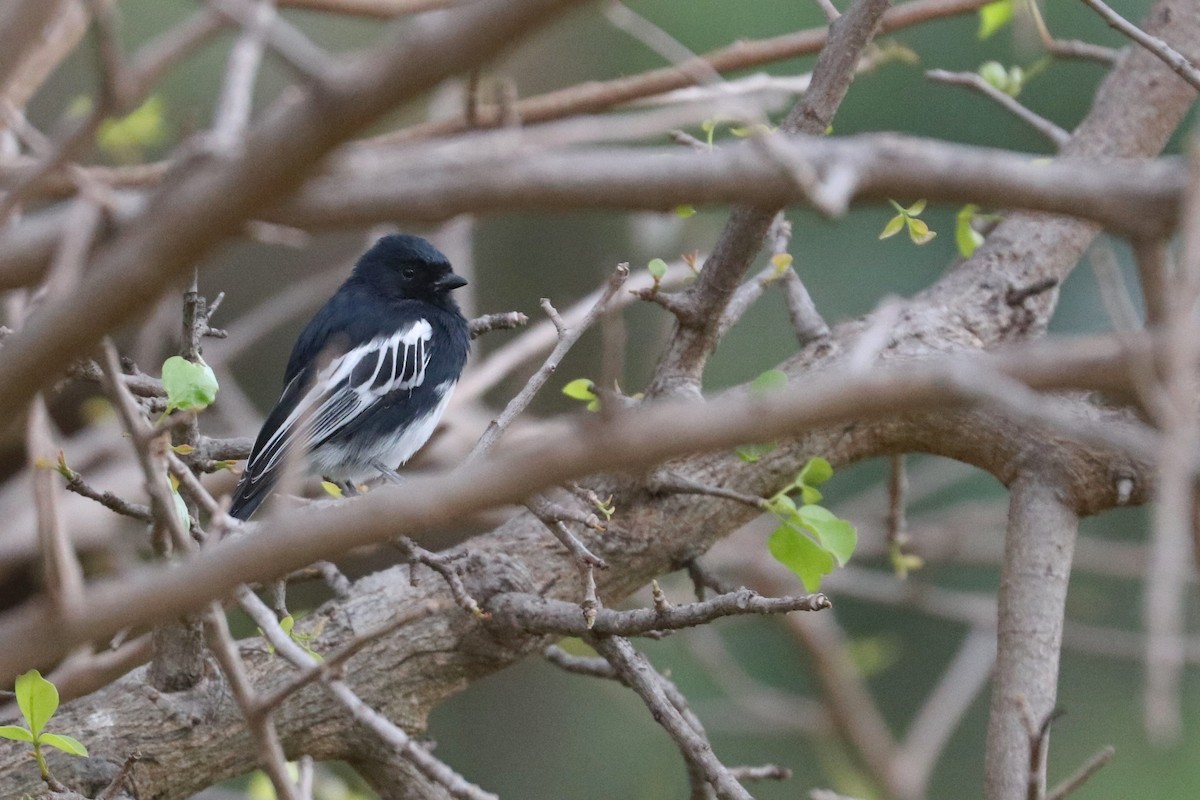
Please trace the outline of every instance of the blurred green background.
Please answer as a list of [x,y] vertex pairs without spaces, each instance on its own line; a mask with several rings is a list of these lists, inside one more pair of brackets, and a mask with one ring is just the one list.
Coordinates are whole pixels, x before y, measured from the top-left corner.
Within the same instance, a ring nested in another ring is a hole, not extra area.
[[[435,711],[430,731],[439,756],[479,784],[509,799],[686,797],[683,767],[671,744],[633,695],[615,684],[592,682],[531,660],[470,688]],[[712,247],[726,211],[715,207],[690,218],[605,212],[556,215],[504,215],[480,219],[474,230],[474,288],[478,312],[520,309],[537,318],[539,296],[551,297],[561,308],[597,286],[617,261],[643,267],[649,259]],[[976,37],[978,18],[974,15],[926,24],[886,37],[919,55],[920,64],[891,61],[857,78],[834,124],[834,135],[888,130],[1049,155],[1051,148],[1037,134],[981,96],[924,80],[924,69],[974,70],[987,60],[1031,68],[1043,55],[1027,25],[1010,26],[983,42]],[[1116,744],[1117,756],[1078,796],[1082,798],[1191,797],[1200,793],[1200,759],[1195,757],[1200,691],[1194,669],[1184,685],[1184,735],[1174,746],[1151,747],[1140,727],[1141,669],[1136,662],[1065,652],[1059,702],[1068,714],[1056,725],[1050,765],[1051,783],[1063,777],[1104,744]],[[893,212],[884,206],[855,210],[838,221],[793,208],[795,266],[831,324],[868,312],[886,295],[908,295],[929,284],[955,260],[954,208],[931,207],[923,216],[940,236],[919,248],[902,235],[881,242],[876,236]],[[728,763],[779,763],[797,772],[790,782],[755,784],[753,792],[763,799],[805,797],[810,787],[829,786],[866,797],[873,793],[831,735],[820,740],[739,718],[688,646],[685,634],[645,645],[654,663],[674,676],[709,728],[717,753]],[[896,735],[901,734],[955,652],[966,628],[899,609],[840,598],[834,593],[837,618],[862,652],[877,653],[869,684]],[[511,77],[523,96],[583,80],[631,74],[663,64],[660,57],[609,24],[595,7],[571,14],[490,71]],[[225,247],[206,265],[201,289],[228,292],[220,321],[237,338],[239,317],[278,289],[324,269],[342,270],[364,241],[361,230],[320,236],[302,250],[246,242]],[[823,24],[816,4],[783,0],[634,0],[629,5],[695,51]],[[116,157],[150,159],[165,155],[183,137],[210,124],[230,35],[173,71],[160,87],[162,141]],[[790,355],[796,347],[780,300],[769,293],[726,338],[708,370],[713,389],[745,381]],[[718,626],[743,668],[766,686],[814,697],[809,657],[779,624],[759,619],[726,621]],[[1085,113],[1104,68],[1093,63],[1054,61],[1027,83],[1020,100],[1069,130]],[[968,797],[980,794],[987,699],[985,690],[950,741],[931,785],[930,797]],[[1071,587],[1070,618],[1138,630],[1142,589],[1137,581],[1079,575]],[[234,363],[235,372],[260,410],[274,401],[288,347],[304,320],[298,316]],[[58,72],[30,110],[35,123],[50,131],[95,81],[86,46]],[[630,345],[623,380],[634,391],[645,381],[669,325],[657,309],[637,306],[626,313]],[[1086,263],[1065,284],[1054,331],[1095,331],[1111,327]],[[326,49],[349,50],[378,40],[386,25],[291,10],[285,15]],[[126,43],[131,48],[183,18],[197,6],[184,0],[120,0]],[[911,526],[919,552],[923,525],[966,501],[1004,503],[1004,492],[989,476],[966,474],[955,486],[913,512]],[[1056,36],[1121,47],[1120,37],[1079,2],[1049,0],[1044,13]],[[994,591],[998,577],[992,567],[930,564],[912,580],[986,592]],[[884,464],[868,463],[844,470],[829,484],[828,505],[836,511],[885,477]],[[1146,539],[1146,514],[1132,510],[1085,522],[1085,536],[1136,543]],[[598,372],[598,334],[590,333],[558,372],[563,381]],[[257,89],[263,107],[288,83],[288,73],[268,56]],[[534,409],[542,414],[570,409],[553,386]],[[813,58],[771,65],[766,71],[785,76],[810,70]],[[394,115],[388,125],[422,119],[427,110],[419,103]],[[1113,6],[1136,21],[1148,3],[1119,0]],[[511,334],[493,334],[478,343],[483,354],[509,339]],[[672,580],[668,588],[678,602],[687,599],[687,586]],[[494,393],[501,400],[520,384],[515,379]],[[998,529],[968,532],[974,537],[1001,537]],[[1118,244],[1122,268],[1130,280],[1127,252]]]

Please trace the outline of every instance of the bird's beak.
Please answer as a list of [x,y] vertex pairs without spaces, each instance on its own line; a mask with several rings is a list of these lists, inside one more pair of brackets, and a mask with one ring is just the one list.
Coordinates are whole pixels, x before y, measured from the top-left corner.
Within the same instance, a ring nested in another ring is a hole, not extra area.
[[446,292],[466,286],[468,281],[461,276],[453,273],[448,273],[439,279],[435,284],[435,289],[440,292]]

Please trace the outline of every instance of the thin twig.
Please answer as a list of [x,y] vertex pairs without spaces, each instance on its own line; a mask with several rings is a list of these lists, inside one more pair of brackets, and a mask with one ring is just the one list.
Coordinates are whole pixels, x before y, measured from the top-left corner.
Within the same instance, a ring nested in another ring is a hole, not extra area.
[[1070,140],[1071,134],[1061,127],[1033,111],[1018,101],[1012,96],[996,88],[975,72],[955,72],[939,69],[933,69],[924,73],[928,79],[941,83],[969,88],[987,97],[1020,119],[1060,149]]
[[600,635],[636,636],[658,631],[674,630],[706,624],[721,617],[752,614],[768,614],[823,610],[832,606],[827,597],[819,593],[796,597],[764,597],[746,588],[717,596],[701,602],[672,606],[667,609],[648,608],[623,611],[600,609],[592,626],[585,626],[578,613],[578,607],[568,602],[518,593],[501,593],[489,599],[486,605],[495,625],[532,634],[582,635],[590,631]]
[[153,522],[154,518],[148,506],[127,501],[108,491],[99,491],[86,482],[80,474],[68,466],[60,454],[60,459],[57,468],[66,480],[65,488],[69,491],[92,500],[118,514],[149,524]]
[[637,652],[626,639],[614,636],[590,635],[587,640],[612,666],[620,679],[642,699],[656,721],[669,733],[687,762],[704,776],[722,800],[752,800],[751,796],[723,763],[716,758],[702,728],[698,730],[667,693],[664,686],[667,682],[653,668],[641,653]]
[[283,800],[298,800],[295,788],[288,774],[286,757],[269,708],[263,708],[250,681],[225,617],[225,613],[220,603],[215,602],[210,605],[206,618],[206,628],[210,648],[222,669],[234,698],[242,712],[258,751],[259,764],[271,780],[277,796]]
[[514,419],[523,412],[536,394],[555,371],[562,359],[580,337],[596,320],[629,276],[629,264],[620,264],[609,278],[598,300],[581,322],[568,329],[547,299],[543,299],[543,304],[558,330],[558,342],[539,370],[533,375],[522,389],[508,404],[498,418],[492,421],[467,457],[467,462],[481,458],[494,446]]
[[1160,59],[1177,74],[1198,90],[1200,90],[1200,70],[1184,56],[1161,39],[1149,34],[1124,18],[1101,0],[1083,0],[1083,2],[1097,12],[1109,25],[1137,43]]
[[[398,755],[411,761],[425,777],[439,784],[452,796],[461,800],[497,800],[496,796],[473,785],[414,741],[407,733],[369,706],[341,680],[325,675],[323,683],[330,692],[348,711],[354,719],[374,733]],[[282,629],[273,611],[248,589],[242,586],[237,595],[241,607],[259,627],[275,649],[297,667],[307,670],[315,664],[314,659],[293,641]]]
[[1046,800],[1062,800],[1083,786],[1096,772],[1110,761],[1115,754],[1115,748],[1110,745],[1103,748],[1080,767],[1078,771],[1057,785],[1046,794]]
[[267,30],[275,19],[274,0],[256,0],[249,18],[243,25],[242,32],[231,49],[227,61],[225,76],[217,106],[212,131],[213,141],[217,150],[233,150],[249,122],[253,105],[254,88],[262,58]]
[[469,330],[472,340],[492,331],[503,330],[508,330],[525,327],[529,322],[528,316],[521,312],[513,311],[487,314],[469,321]]

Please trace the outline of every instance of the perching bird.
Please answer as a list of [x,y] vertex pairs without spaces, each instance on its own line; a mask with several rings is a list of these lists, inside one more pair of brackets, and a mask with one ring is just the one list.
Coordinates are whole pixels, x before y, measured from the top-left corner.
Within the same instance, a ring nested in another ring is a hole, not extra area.
[[270,493],[284,471],[303,466],[308,472],[338,484],[353,484],[378,474],[397,481],[396,468],[410,459],[429,439],[443,414],[466,361],[470,341],[468,324],[450,293],[467,282],[453,272],[447,258],[426,240],[408,234],[383,236],[357,263],[350,277],[304,328],[294,347],[285,372],[283,393],[261,428],[228,512],[237,519],[247,520]]

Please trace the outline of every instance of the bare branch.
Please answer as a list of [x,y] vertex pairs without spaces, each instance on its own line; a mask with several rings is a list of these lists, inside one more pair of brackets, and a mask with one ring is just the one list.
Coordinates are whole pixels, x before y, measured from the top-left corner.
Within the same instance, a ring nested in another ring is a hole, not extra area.
[[715,756],[702,730],[690,724],[682,712],[671,700],[663,686],[665,682],[644,657],[623,638],[592,635],[588,639],[593,646],[612,666],[623,682],[637,693],[650,710],[655,720],[667,730],[689,764],[703,775],[722,800],[752,800],[751,796],[721,762]]
[[[796,597],[767,598],[743,587],[738,591],[714,597],[700,602],[661,609],[640,609],[628,611],[599,610],[590,631],[599,636],[637,636],[656,631],[673,630],[705,624],[721,617],[735,615],[785,613],[793,611],[817,611],[830,607],[829,599],[820,593]],[[492,624],[524,633],[584,636],[590,629],[579,615],[577,606],[560,601],[528,595],[507,593],[490,598],[486,606],[492,617]]]
[[524,411],[537,393],[556,370],[562,359],[570,349],[603,312],[611,299],[619,290],[629,275],[629,264],[620,264],[610,277],[595,304],[578,325],[568,329],[547,299],[543,299],[543,305],[558,330],[558,342],[539,370],[533,375],[522,389],[506,406],[503,412],[491,422],[468,456],[467,461],[479,459],[491,450],[514,419]]
[[1079,770],[1046,794],[1046,800],[1062,800],[1083,786],[1096,772],[1110,761],[1115,754],[1115,749],[1111,746],[1106,746],[1081,766]]
[[1083,2],[1097,12],[1108,24],[1153,54],[1169,66],[1172,70],[1196,89],[1200,91],[1200,70],[1180,53],[1161,39],[1146,32],[1121,16],[1101,0],[1083,0]]
[[926,71],[926,78],[937,82],[969,88],[987,97],[1020,119],[1050,141],[1057,148],[1061,148],[1070,138],[1070,133],[1056,124],[1034,112],[1011,96],[993,86],[976,73],[970,72],[954,72],[938,69]]

